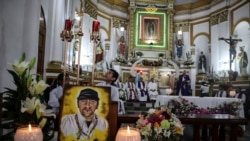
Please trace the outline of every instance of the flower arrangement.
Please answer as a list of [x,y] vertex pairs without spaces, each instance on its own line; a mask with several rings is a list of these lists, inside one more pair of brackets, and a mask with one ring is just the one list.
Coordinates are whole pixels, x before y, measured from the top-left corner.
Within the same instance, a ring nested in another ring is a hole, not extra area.
[[44,136],[44,141],[52,138],[54,134],[54,129],[52,125],[53,124],[52,120],[56,117],[52,110],[48,109],[46,105],[42,99],[42,95],[44,91],[48,86],[42,79],[42,77],[32,73],[36,61],[36,57],[32,58],[29,62],[25,60],[27,56],[23,53],[20,59],[13,64],[12,67],[13,70],[8,70],[12,77],[16,88],[12,89],[13,88],[5,88],[6,91],[2,92],[3,98],[3,106],[4,110],[2,113],[3,120],[1,126],[4,129],[11,129],[8,133],[2,136],[2,140],[13,140],[14,134],[16,129],[20,126],[30,124],[38,125],[42,129]]
[[181,122],[175,115],[176,114],[171,113],[169,109],[165,106],[163,106],[153,109],[149,109],[148,114],[144,116],[141,116],[136,123],[136,127],[140,130],[142,136],[150,141],[156,141],[175,140],[179,140],[180,138],[183,134],[183,126]]
[[190,102],[184,98],[180,97],[179,98],[173,99],[169,101],[168,106],[171,109],[172,113],[176,114],[178,116],[186,116],[190,114],[229,114],[234,115],[238,114],[236,112],[238,109],[240,105],[240,102],[230,102],[226,103],[226,102],[216,107],[212,108],[209,107],[205,108],[201,108],[191,102]]

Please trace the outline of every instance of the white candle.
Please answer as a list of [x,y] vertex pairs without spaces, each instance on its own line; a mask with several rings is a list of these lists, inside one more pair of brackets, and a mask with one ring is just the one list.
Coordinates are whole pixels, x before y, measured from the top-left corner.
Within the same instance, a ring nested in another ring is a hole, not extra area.
[[130,128],[129,126],[126,128],[127,127],[123,127],[119,129],[117,134],[116,137],[116,141],[141,141],[141,137],[139,131],[135,128]]
[[41,128],[35,126],[31,126],[30,124],[27,126],[18,128],[16,132],[14,137],[14,141],[43,141],[43,135],[41,129]]

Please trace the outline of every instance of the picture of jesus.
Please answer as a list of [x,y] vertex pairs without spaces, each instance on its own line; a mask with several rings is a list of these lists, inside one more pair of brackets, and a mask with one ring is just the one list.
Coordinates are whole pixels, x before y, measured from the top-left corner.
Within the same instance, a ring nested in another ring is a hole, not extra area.
[[144,19],[144,33],[145,31],[144,38],[147,39],[157,39],[158,25],[158,20],[156,19]]

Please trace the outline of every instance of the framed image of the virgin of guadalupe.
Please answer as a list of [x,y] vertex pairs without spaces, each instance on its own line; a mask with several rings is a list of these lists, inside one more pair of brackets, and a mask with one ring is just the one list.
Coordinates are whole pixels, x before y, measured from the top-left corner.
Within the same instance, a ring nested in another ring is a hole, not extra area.
[[116,131],[116,121],[118,109],[116,113],[114,113],[110,110],[113,110],[111,106],[112,104],[110,97],[110,93],[111,91],[109,87],[82,86],[67,86],[64,90],[64,94],[61,106],[59,121],[59,140],[62,141],[105,141],[109,140],[113,136],[112,132]]

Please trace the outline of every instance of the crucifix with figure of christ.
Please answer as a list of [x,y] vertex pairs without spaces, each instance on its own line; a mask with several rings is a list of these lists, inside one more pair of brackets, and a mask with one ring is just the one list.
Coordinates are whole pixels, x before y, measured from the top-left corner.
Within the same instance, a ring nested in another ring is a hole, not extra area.
[[230,38],[222,38],[224,37],[219,38],[219,40],[223,40],[230,45],[229,53],[230,63],[229,61],[230,67],[229,69],[231,73],[231,70],[232,72],[231,67],[232,63],[234,60],[236,56],[236,46],[239,41],[243,41],[240,39],[233,39],[230,35]]

